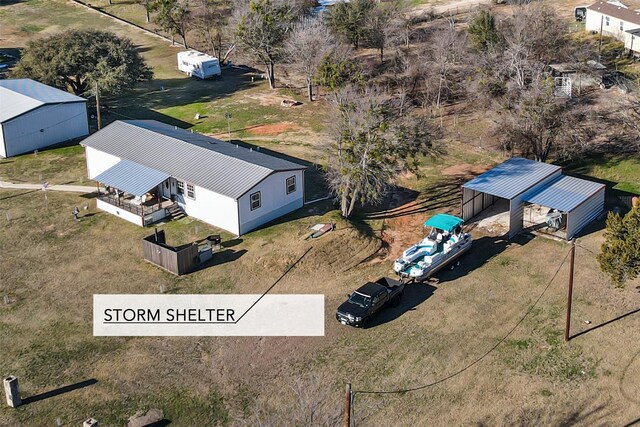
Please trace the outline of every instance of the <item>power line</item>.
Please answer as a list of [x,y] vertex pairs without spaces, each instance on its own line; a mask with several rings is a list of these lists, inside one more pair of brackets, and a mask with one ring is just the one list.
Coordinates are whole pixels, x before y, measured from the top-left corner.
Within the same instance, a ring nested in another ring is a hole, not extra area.
[[561,269],[570,253],[570,250],[565,256],[552,277],[534,303],[529,308],[520,320],[511,328],[507,334],[500,339],[497,343],[481,356],[461,369],[445,377],[428,384],[410,388],[391,390],[353,390],[354,399],[356,394],[402,394],[420,390],[431,387],[449,380],[469,369],[481,361],[495,350],[501,344],[507,339],[532,311],[546,292]]

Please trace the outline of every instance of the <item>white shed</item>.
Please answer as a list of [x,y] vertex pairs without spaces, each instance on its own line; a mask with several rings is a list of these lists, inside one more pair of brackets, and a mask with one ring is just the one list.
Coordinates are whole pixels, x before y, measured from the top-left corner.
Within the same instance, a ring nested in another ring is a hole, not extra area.
[[221,75],[221,70],[219,60],[216,58],[201,52],[193,50],[190,50],[177,53],[178,69],[181,71],[189,75],[204,79]]
[[82,142],[86,149],[88,176],[110,188],[110,193],[99,196],[97,207],[140,225],[148,225],[169,215],[177,208],[189,215],[237,235],[241,235],[303,206],[304,198],[304,176],[305,166],[249,148],[239,146],[152,120],[115,121]]
[[0,80],[0,157],[8,157],[30,152],[59,143],[84,136],[89,133],[86,100],[66,92],[29,79]]

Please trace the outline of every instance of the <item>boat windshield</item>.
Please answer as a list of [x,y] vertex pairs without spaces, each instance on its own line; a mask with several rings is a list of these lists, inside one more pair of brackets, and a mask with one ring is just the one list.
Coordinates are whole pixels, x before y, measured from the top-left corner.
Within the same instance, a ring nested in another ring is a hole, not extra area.
[[364,308],[364,307],[368,307],[370,304],[370,297],[355,292],[351,294],[349,298],[349,302],[356,304]]

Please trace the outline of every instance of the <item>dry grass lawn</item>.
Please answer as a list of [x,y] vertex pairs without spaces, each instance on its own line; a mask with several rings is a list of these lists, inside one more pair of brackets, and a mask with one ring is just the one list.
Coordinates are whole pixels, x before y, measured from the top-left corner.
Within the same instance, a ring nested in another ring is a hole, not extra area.
[[[175,426],[222,425],[333,425],[340,414],[345,382],[351,382],[355,390],[397,389],[430,383],[457,371],[486,353],[530,310],[530,314],[506,340],[478,364],[445,382],[413,393],[388,395],[356,394],[354,417],[358,426],[536,425],[625,426],[640,418],[640,282],[629,283],[625,289],[614,289],[599,269],[594,255],[602,241],[602,223],[595,224],[578,241],[573,319],[574,340],[562,342],[568,268],[565,264],[538,303],[532,308],[568,251],[568,244],[524,235],[509,241],[474,230],[475,246],[456,269],[440,273],[430,283],[409,285],[400,308],[386,310],[369,330],[347,328],[334,321],[335,308],[363,281],[390,274],[393,257],[421,237],[421,223],[436,212],[458,212],[460,180],[500,160],[489,144],[478,143],[477,135],[487,135],[482,117],[474,113],[456,118],[445,159],[423,161],[423,177],[405,176],[389,210],[371,209],[352,222],[343,221],[329,203],[313,205],[238,239],[223,232],[223,247],[208,268],[179,278],[142,261],[141,238],[152,232],[96,210],[94,199],[73,194],[48,192],[46,205],[43,192],[0,190],[0,297],[8,296],[9,305],[0,298],[0,375],[18,375],[26,398],[84,381],[96,380],[92,385],[12,409],[0,404],[0,426],[55,425],[58,418],[66,425],[78,425],[91,415],[105,426],[121,426],[135,412],[158,407]],[[304,106],[299,110],[278,107],[278,96],[301,96],[283,89],[275,96],[260,82],[250,83],[250,75],[237,74],[224,81],[200,82],[184,78],[174,71],[173,48],[94,17],[61,1],[29,1],[0,6],[4,41],[18,45],[67,25],[109,27],[136,40],[161,79],[139,88],[134,96],[139,109],[124,110],[136,115],[153,114],[195,125],[195,129],[224,136],[226,123],[221,112],[234,107],[236,136],[311,162],[321,161],[323,107]],[[310,246],[313,250],[273,291],[283,293],[320,293],[326,295],[326,336],[307,338],[250,337],[118,338],[92,336],[92,295],[98,293],[207,293],[256,293],[266,289]],[[0,161],[0,177],[10,181],[78,182],[84,173],[83,152],[74,147]],[[171,243],[182,244],[220,231],[189,217],[162,225]],[[629,161],[580,166],[586,171],[623,182],[628,189],[637,184],[637,163]],[[311,225],[331,219],[337,223],[337,230],[311,242],[303,239]],[[322,403],[314,422],[296,420],[297,408]],[[82,221],[74,222],[70,211],[77,205],[82,210]],[[198,122],[192,119],[196,111],[207,117]],[[157,94],[160,80],[166,92]]]

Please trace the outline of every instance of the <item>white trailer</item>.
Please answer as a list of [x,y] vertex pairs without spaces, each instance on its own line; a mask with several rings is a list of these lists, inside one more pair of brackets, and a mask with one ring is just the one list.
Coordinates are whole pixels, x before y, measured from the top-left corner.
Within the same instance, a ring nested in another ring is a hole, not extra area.
[[221,70],[218,58],[213,57],[204,53],[193,50],[185,51],[177,53],[178,67],[180,71],[184,72],[190,76],[194,76],[203,79],[221,75]]

